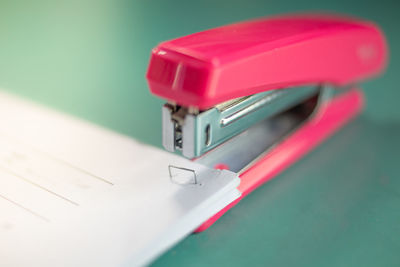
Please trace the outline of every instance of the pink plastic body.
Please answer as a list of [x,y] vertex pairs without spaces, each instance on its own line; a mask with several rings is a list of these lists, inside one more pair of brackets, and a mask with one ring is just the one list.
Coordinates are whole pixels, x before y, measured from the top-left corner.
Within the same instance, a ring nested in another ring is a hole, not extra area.
[[262,19],[234,24],[197,33],[162,43],[153,49],[147,75],[147,79],[151,92],[161,97],[184,106],[192,106],[205,109],[230,99],[249,95],[267,90],[293,86],[322,83],[336,85],[343,85],[356,82],[376,74],[384,67],[386,58],[386,44],[380,30],[372,23],[351,18],[331,15],[297,15]]
[[238,203],[243,198],[264,183],[275,177],[323,141],[361,111],[364,102],[362,92],[356,89],[350,91],[341,95],[326,103],[314,117],[306,123],[297,131],[281,143],[274,148],[266,155],[252,166],[246,171],[240,175],[241,182],[238,188],[242,194],[240,198],[226,207],[208,220],[199,227],[195,232],[200,232],[208,228],[228,210]]

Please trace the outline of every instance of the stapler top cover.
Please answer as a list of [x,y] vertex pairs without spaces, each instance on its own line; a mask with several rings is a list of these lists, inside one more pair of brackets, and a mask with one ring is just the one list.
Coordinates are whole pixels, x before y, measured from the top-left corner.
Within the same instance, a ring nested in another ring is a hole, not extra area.
[[386,44],[382,33],[373,23],[352,18],[333,15],[300,15],[295,15],[256,20],[233,24],[193,34],[180,38],[164,42],[153,49],[147,74],[148,83],[152,93],[180,105],[206,109],[228,100],[262,92],[267,90],[311,84],[330,84],[336,86],[351,84],[378,74],[385,67],[386,57]]

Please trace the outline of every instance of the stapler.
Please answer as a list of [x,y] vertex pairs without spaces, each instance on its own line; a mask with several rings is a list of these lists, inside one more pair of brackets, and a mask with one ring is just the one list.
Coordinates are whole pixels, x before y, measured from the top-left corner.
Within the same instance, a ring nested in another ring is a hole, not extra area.
[[215,215],[199,227],[198,231],[205,230],[224,213],[257,187],[274,177],[299,159],[360,112],[364,102],[363,94],[357,84],[379,74],[386,67],[387,47],[383,34],[377,26],[370,22],[340,15],[320,14],[298,14],[258,19],[224,26],[164,42],[153,49],[146,77],[151,92],[168,101],[162,108],[162,143],[166,150],[180,153],[184,156],[209,166],[230,170],[238,173],[241,179],[239,189],[242,194],[240,198]]

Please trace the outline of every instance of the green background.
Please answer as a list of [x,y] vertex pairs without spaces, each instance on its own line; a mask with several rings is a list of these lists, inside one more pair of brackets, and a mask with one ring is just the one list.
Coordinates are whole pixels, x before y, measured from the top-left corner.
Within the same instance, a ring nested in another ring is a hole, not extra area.
[[236,21],[288,12],[325,10],[350,14],[376,21],[386,33],[390,49],[390,61],[386,73],[379,78],[363,84],[368,104],[362,116],[284,173],[246,198],[205,233],[190,236],[157,260],[154,265],[193,266],[218,265],[326,266],[400,266],[400,188],[399,153],[400,119],[398,78],[400,74],[400,1],[287,1],[283,0],[265,1],[244,0],[216,1],[53,1],[34,1],[0,0],[0,87],[13,93],[126,134],[146,143],[161,147],[161,123],[160,108],[163,101],[150,95],[144,78],[151,48],[161,41]]

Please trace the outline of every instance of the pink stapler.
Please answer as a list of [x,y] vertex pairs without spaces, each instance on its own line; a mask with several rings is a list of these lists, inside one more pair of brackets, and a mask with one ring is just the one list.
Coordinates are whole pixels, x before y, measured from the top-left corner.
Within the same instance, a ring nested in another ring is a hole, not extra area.
[[197,231],[204,230],[241,199],[265,182],[273,178],[300,158],[356,115],[363,108],[363,94],[358,87],[358,83],[379,74],[386,66],[387,50],[384,36],[377,26],[370,22],[344,16],[312,14],[302,14],[259,19],[216,28],[161,43],[153,49],[147,74],[148,83],[152,93],[168,101],[162,108],[163,136],[163,145],[167,151],[178,151],[184,156],[214,168],[224,168],[238,173],[241,179],[239,189],[242,193],[241,197],[204,223]]

